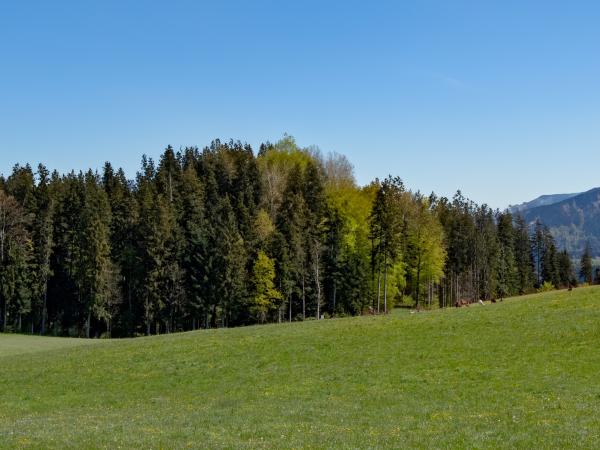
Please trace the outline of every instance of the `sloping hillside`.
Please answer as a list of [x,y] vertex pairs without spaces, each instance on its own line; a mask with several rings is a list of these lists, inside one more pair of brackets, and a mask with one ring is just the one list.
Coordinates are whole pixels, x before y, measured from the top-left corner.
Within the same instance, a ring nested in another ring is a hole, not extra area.
[[522,203],[518,205],[512,205],[508,208],[510,212],[514,214],[527,210],[542,206],[546,206],[561,202],[568,199],[579,195],[579,193],[572,193],[570,194],[557,194],[543,195],[531,201]]
[[[598,448],[600,444],[600,390],[597,377],[600,372],[600,289],[593,287],[531,296],[491,305],[414,314],[399,313],[386,317],[367,317],[197,332],[67,347],[17,355],[1,351],[13,337],[0,335],[0,448],[364,448],[373,447],[468,448],[550,448],[569,447]],[[25,352],[45,345],[45,338],[30,337],[20,341]]]
[[570,253],[577,255],[581,253],[588,240],[595,256],[600,256],[600,187],[553,204],[524,210],[520,213],[529,222],[533,222],[538,219],[544,224],[550,228],[559,246],[567,249]]

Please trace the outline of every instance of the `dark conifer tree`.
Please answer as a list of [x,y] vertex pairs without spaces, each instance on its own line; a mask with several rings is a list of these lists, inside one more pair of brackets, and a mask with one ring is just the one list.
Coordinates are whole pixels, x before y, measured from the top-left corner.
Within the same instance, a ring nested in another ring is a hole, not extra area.
[[532,248],[532,243],[529,234],[528,226],[521,216],[517,216],[515,220],[515,232],[514,249],[517,272],[517,291],[520,295],[532,291],[535,283],[534,264],[534,260]]
[[592,284],[593,280],[593,267],[592,262],[591,249],[588,241],[586,245],[580,261],[580,272],[579,274],[584,283]]

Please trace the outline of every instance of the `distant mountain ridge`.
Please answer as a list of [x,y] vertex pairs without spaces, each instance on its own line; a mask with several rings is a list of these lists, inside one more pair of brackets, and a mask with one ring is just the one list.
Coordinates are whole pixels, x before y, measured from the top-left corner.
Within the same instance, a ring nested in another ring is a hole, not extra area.
[[515,214],[519,214],[529,223],[533,223],[537,220],[548,226],[560,247],[565,249],[575,256],[580,256],[587,242],[589,242],[594,256],[600,256],[600,188],[595,188],[579,194],[569,194],[547,195],[508,209]]
[[571,194],[557,194],[543,195],[531,201],[522,203],[518,205],[511,205],[507,208],[511,211],[510,212],[514,214],[523,211],[531,209],[542,206],[547,206],[558,203],[576,196],[582,193],[573,193]]

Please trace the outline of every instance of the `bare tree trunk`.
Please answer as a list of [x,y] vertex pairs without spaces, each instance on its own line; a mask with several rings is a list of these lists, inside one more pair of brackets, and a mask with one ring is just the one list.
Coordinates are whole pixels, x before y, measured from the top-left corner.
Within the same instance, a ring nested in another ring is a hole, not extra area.
[[145,309],[146,329],[146,333],[149,337],[151,334],[151,318],[149,312],[149,302],[147,297],[145,300]]
[[421,254],[419,251],[419,254],[417,262],[417,266],[416,285],[416,305],[417,309],[419,307],[420,295],[420,282],[421,262]]
[[45,285],[43,301],[42,314],[40,335],[44,335],[46,331],[47,309],[47,281],[45,281]]
[[133,329],[132,325],[133,323],[132,319],[133,315],[132,302],[132,291],[131,282],[129,278],[128,279],[127,284],[127,288],[128,304],[129,318],[128,322],[129,334],[133,336]]
[[88,309],[86,324],[86,338],[90,338],[91,319],[91,308]]
[[381,264],[379,260],[378,262],[378,270],[377,289],[377,313],[381,312],[380,311],[380,307],[381,287]]
[[304,273],[302,276],[302,312],[303,320],[307,319],[306,318],[305,307],[305,282]]
[[387,261],[387,253],[386,251],[384,258],[384,313],[387,314],[387,270],[388,266]]
[[320,252],[320,245],[317,241],[315,244],[315,276],[317,292],[317,320],[320,320],[321,316],[320,314],[321,296],[320,273],[320,260],[319,256]]
[[216,315],[217,304],[213,305],[211,318],[210,323],[211,321],[210,326],[212,328],[216,328],[217,326],[217,313]]
[[333,303],[332,316],[335,316],[336,306],[336,301],[337,285],[336,281],[334,281],[333,286]]
[[445,308],[446,306],[446,280],[444,277],[442,287],[442,307]]

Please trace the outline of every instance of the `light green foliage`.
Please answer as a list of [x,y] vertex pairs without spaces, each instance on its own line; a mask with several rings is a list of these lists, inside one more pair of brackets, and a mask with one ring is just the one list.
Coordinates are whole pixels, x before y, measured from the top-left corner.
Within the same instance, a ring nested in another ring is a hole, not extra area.
[[344,222],[344,242],[347,247],[353,250],[362,245],[368,240],[369,225],[368,221],[374,198],[374,190],[370,188],[359,188],[355,186],[344,185],[338,186],[331,186],[326,186],[327,201],[330,208],[339,212]]
[[260,209],[256,215],[254,223],[255,228],[257,236],[260,242],[263,243],[267,242],[272,236],[274,231],[275,231],[275,227],[271,219],[268,214],[264,209]]
[[406,263],[402,260],[398,260],[389,266],[387,273],[387,280],[388,308],[393,308],[402,297],[407,286],[406,271],[407,270]]
[[298,167],[303,171],[310,162],[314,162],[314,157],[308,149],[304,149],[299,147],[292,136],[285,135],[282,139],[276,143],[271,145],[266,145],[257,158],[257,163],[261,174],[264,196],[264,206],[274,222],[278,211],[283,201],[283,196],[288,180],[290,173],[294,167]]
[[446,252],[443,243],[443,229],[434,212],[429,207],[427,199],[418,198],[413,207],[408,226],[408,245],[410,256],[410,265],[411,277],[414,281],[414,290],[415,300],[418,306],[422,293],[429,284],[438,282],[442,276],[446,256]]
[[275,277],[275,268],[274,261],[265,254],[261,249],[253,266],[253,281],[254,289],[251,308],[251,311],[261,323],[265,321],[269,313],[279,307],[283,297],[282,295],[275,287],[274,281]]
[[56,339],[0,335],[0,448],[70,449],[91,448],[468,448],[599,448],[600,402],[596,381],[600,366],[600,354],[596,351],[600,316],[600,287],[537,294],[492,305],[409,314],[399,311],[391,315],[205,331],[116,341]]

